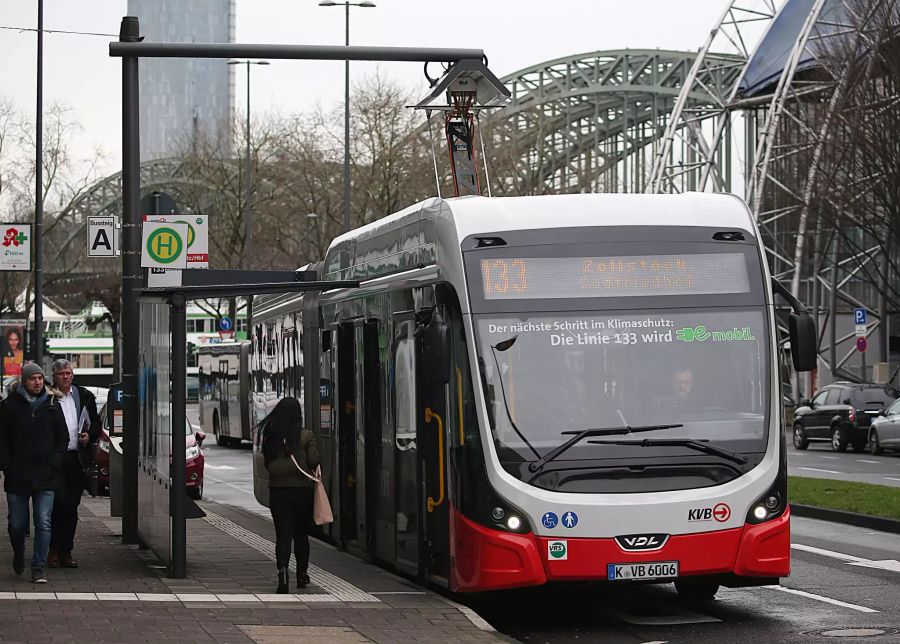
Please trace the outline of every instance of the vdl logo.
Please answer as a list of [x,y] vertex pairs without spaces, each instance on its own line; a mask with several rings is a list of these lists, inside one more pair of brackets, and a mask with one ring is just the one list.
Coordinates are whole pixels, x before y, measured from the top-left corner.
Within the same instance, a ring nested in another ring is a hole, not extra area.
[[567,560],[567,541],[550,541],[548,544],[548,560]]
[[150,256],[154,261],[165,264],[172,263],[179,259],[184,249],[184,245],[180,235],[174,230],[170,228],[159,228],[151,233],[148,237],[146,247]]

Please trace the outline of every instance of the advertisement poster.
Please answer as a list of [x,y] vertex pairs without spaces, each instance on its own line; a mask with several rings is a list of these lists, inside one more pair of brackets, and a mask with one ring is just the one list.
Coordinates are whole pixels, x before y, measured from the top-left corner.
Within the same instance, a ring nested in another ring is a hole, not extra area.
[[20,377],[24,359],[25,341],[24,329],[25,321],[12,319],[0,319],[0,331],[2,331],[2,343],[0,347],[3,358],[3,377]]
[[18,223],[0,223],[0,270],[7,271],[31,271],[31,225]]

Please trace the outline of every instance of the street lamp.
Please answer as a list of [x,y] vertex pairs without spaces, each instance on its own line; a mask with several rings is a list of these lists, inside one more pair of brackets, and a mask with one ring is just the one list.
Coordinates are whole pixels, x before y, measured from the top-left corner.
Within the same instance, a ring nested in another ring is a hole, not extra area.
[[251,149],[250,126],[250,65],[269,65],[270,63],[266,60],[253,61],[249,60],[229,60],[226,64],[231,65],[245,64],[247,72],[247,99],[246,122],[246,162],[244,196],[244,248],[242,265],[246,268],[247,260],[250,254],[251,238],[251,207],[250,203],[251,197]]
[[[345,63],[345,108],[344,119],[345,123],[344,160],[344,184],[343,207],[343,227],[345,232],[350,231],[350,162],[349,151],[350,129],[350,95],[349,72],[349,58]],[[336,2],[332,0],[320,0],[319,7],[345,6],[345,45],[349,47],[350,21],[350,7],[355,6],[367,8],[372,8],[376,7],[375,3],[368,0],[360,2],[351,2],[347,0],[343,2]]]
[[319,222],[319,217],[317,213],[312,212],[307,214],[306,217],[308,225],[314,229],[315,233],[313,241],[313,244],[316,257],[313,259],[324,259],[323,257],[319,257],[321,254],[319,250],[320,241]]

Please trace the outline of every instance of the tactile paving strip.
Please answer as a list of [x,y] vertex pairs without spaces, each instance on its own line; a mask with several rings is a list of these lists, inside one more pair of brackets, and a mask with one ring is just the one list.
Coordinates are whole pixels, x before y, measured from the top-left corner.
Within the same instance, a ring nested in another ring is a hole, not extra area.
[[[325,601],[360,602],[381,602],[378,598],[358,588],[352,584],[329,572],[315,565],[310,563],[308,573],[314,585],[326,591],[331,597]],[[275,561],[275,544],[251,531],[208,509],[204,509],[206,515],[205,520],[210,524],[242,542]],[[306,595],[304,601],[315,601],[316,595]],[[297,570],[293,560],[290,564],[291,571]]]

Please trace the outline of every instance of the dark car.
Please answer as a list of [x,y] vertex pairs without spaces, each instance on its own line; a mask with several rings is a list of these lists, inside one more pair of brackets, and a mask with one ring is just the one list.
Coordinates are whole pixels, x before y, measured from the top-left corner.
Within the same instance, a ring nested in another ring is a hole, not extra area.
[[[206,434],[186,418],[185,422],[186,435],[185,439],[186,449],[186,470],[185,475],[187,492],[190,497],[198,500],[202,498],[204,478],[205,460],[201,447]],[[109,495],[109,465],[110,437],[107,412],[105,404],[100,413],[101,419],[101,431],[99,439],[95,447],[94,457],[97,468],[97,482],[98,492],[105,495]]]
[[895,390],[876,384],[859,384],[847,382],[836,382],[820,389],[811,401],[803,401],[796,411],[793,429],[793,443],[795,448],[805,450],[812,441],[828,441],[834,451],[845,451],[850,444],[855,452],[862,452],[868,443],[870,425],[877,416],[897,398]]

